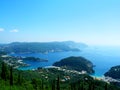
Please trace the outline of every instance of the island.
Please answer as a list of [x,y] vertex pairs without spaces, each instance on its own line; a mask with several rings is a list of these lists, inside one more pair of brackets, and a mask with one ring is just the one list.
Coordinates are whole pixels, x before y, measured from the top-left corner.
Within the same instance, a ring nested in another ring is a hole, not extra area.
[[111,67],[111,69],[103,75],[111,77],[115,79],[120,79],[120,65],[115,66]]
[[109,69],[111,70],[109,70],[104,74],[107,81],[109,81],[109,83],[113,84],[119,87],[120,87],[120,65],[116,65],[118,66],[114,66]]
[[78,43],[71,41],[64,41],[62,42],[15,42],[7,44],[0,44],[0,51],[3,51],[9,53],[42,53],[46,54],[51,52],[55,52],[70,51],[82,51],[80,50],[84,48],[88,46],[87,45],[83,43]]
[[73,56],[66,58],[54,63],[53,66],[61,67],[66,69],[80,71],[78,72],[84,71],[90,74],[94,73],[93,66],[92,62],[91,62],[83,57],[76,57]]

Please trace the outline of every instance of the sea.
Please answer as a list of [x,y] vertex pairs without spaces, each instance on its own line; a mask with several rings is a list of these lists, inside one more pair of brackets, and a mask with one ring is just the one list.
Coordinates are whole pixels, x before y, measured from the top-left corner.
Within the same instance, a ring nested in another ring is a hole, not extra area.
[[54,62],[60,61],[61,59],[66,58],[72,56],[81,56],[91,61],[95,66],[94,68],[95,72],[94,76],[99,77],[105,76],[104,75],[104,73],[108,71],[111,67],[118,65],[120,65],[120,47],[118,46],[89,46],[89,47],[82,49],[80,50],[82,51],[78,51],[74,52],[73,51],[65,52],[53,52],[45,54],[41,53],[37,53],[21,54],[11,54],[14,56],[28,57],[32,56],[33,57],[37,57],[48,60],[48,62],[44,62],[34,61],[29,60],[23,61],[26,63],[31,65],[27,67],[21,67],[18,69],[24,70],[28,70],[37,69],[39,67],[43,67],[52,66]]

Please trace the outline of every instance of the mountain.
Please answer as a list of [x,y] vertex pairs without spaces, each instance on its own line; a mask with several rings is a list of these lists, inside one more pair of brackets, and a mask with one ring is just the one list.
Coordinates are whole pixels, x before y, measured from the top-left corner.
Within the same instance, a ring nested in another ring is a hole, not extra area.
[[103,75],[111,77],[115,79],[120,79],[120,65],[112,67],[111,68],[111,69]]
[[81,48],[83,48],[87,47],[87,45],[80,43],[76,43],[71,41],[68,41],[64,42],[15,42],[8,44],[1,44],[0,47],[0,51],[6,52],[9,53],[13,53],[11,52],[16,53],[46,53],[53,52],[68,51],[80,51]]
[[77,48],[82,49],[88,47],[86,44],[82,43],[78,43],[71,41],[63,41],[65,42],[61,42],[64,43],[66,45],[67,45],[71,48]]
[[119,87],[120,87],[120,65],[116,65],[118,66],[114,66],[109,69],[111,70],[107,70],[109,71],[104,74],[105,76],[106,77],[107,77],[110,83],[115,85]]
[[67,69],[74,70],[81,72],[82,71],[86,71],[88,73],[94,73],[93,66],[92,62],[91,62],[88,60],[82,57],[72,57],[74,56],[70,57],[60,60],[59,62],[56,62],[52,65],[55,66],[62,67]]

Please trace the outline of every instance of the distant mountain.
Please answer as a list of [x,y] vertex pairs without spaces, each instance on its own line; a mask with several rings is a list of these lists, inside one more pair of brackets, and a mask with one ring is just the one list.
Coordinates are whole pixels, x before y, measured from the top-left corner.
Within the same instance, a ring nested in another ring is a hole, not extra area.
[[112,67],[109,71],[104,74],[106,76],[112,77],[112,78],[116,79],[120,79],[120,65]]
[[88,60],[82,57],[72,57],[74,56],[63,59],[58,62],[56,62],[52,65],[55,66],[56,66],[64,68],[71,70],[81,71],[79,72],[83,71],[86,71],[88,73],[94,73],[93,66],[92,62],[91,62]]
[[83,48],[87,47],[88,46],[82,43],[76,43],[72,41],[67,41],[65,42],[15,42],[8,44],[0,44],[0,51],[6,52],[9,53],[45,53],[54,52],[69,51],[79,51]]
[[66,45],[67,45],[71,48],[77,48],[82,49],[88,47],[86,44],[82,43],[78,43],[71,41],[64,41],[66,42],[61,42],[64,43]]

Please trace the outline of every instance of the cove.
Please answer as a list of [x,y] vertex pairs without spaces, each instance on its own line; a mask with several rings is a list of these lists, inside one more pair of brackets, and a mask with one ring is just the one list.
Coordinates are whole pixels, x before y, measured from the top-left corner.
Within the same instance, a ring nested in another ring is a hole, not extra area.
[[80,50],[82,51],[76,52],[71,52],[73,51],[65,52],[57,52],[45,54],[39,53],[23,54],[11,54],[14,56],[31,57],[29,56],[42,58],[45,59],[49,60],[47,61],[49,62],[44,62],[32,61],[26,60],[28,61],[23,61],[26,63],[31,65],[28,67],[22,67],[18,69],[27,70],[35,69],[39,67],[43,67],[50,66],[55,62],[67,57],[74,56],[80,56],[84,57],[92,62],[95,66],[94,68],[95,72],[94,76],[96,76],[100,77],[104,75],[104,73],[108,71],[111,67],[116,65],[120,65],[120,47],[107,47],[93,46],[95,47],[90,47]]

